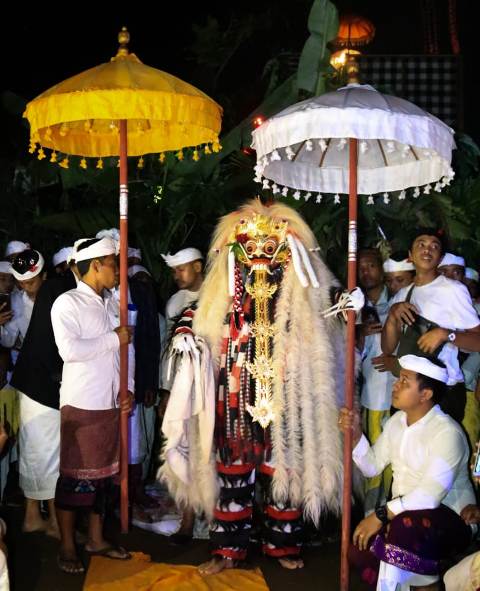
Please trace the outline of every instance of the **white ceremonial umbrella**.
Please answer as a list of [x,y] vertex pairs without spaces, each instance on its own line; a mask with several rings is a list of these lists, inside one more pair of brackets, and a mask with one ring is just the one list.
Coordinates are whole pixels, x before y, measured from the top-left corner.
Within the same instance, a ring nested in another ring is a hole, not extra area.
[[[274,193],[284,195],[293,194],[294,198],[314,199],[319,204],[322,200],[322,193],[334,194],[334,201],[340,204],[341,194],[349,194],[348,285],[349,291],[356,287],[357,222],[358,194],[365,195],[369,204],[374,204],[376,194],[381,193],[384,202],[388,203],[392,192],[398,192],[397,199],[406,199],[407,191],[417,198],[422,193],[429,195],[432,188],[437,192],[450,183],[454,175],[451,165],[451,154],[454,147],[453,130],[438,119],[406,100],[378,92],[372,86],[350,83],[345,87],[301,102],[289,107],[267,120],[253,132],[253,147],[257,153],[256,175],[255,180]],[[340,586],[341,591],[348,591],[349,575],[347,554],[350,535],[352,462],[352,434],[348,433],[344,440],[344,476]],[[349,410],[353,408],[354,384],[355,312],[348,309],[345,404]]]

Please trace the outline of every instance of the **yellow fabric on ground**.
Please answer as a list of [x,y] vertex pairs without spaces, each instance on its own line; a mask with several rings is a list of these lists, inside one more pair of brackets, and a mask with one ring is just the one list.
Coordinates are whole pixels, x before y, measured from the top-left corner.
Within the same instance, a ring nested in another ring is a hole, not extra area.
[[[392,474],[391,467],[387,466],[383,472],[379,475],[365,480],[365,494],[364,507],[366,512],[373,511],[379,502],[384,502],[385,498],[389,493],[392,481]],[[382,411],[372,410],[363,408],[363,430],[369,440],[370,444],[373,445],[381,435],[383,428],[383,424],[390,416],[390,411]]]
[[132,553],[132,559],[127,561],[114,560],[96,556],[92,558],[84,585],[84,591],[269,591],[260,569],[250,570],[230,569],[213,576],[203,577],[199,575],[196,567],[187,565],[176,565],[151,562],[150,557],[142,553]]
[[476,444],[480,437],[480,405],[475,396],[475,393],[471,391],[467,391],[466,405],[464,418],[462,424],[466,432],[467,432],[472,450],[476,451]]

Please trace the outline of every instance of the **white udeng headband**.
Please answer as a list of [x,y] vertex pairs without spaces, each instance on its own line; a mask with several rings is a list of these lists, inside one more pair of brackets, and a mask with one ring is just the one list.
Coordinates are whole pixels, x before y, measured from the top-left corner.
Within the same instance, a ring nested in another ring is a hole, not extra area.
[[475,269],[468,267],[465,270],[465,278],[473,280],[477,282],[479,281],[479,274]]
[[181,265],[196,261],[197,260],[203,259],[203,255],[198,249],[194,248],[185,248],[172,255],[169,253],[165,255],[163,254],[161,255],[166,264],[171,268]]
[[464,258],[453,254],[451,253],[445,253],[444,257],[443,258],[438,266],[440,267],[448,265],[456,265],[464,267],[466,266]]
[[401,261],[397,261],[393,259],[389,258],[383,264],[383,268],[384,272],[388,273],[392,272],[415,271],[414,265],[407,258]]
[[10,241],[7,245],[5,253],[5,256],[9,256],[15,253],[16,254],[20,253],[28,249],[30,249],[30,244],[19,241],[17,241],[13,240],[15,241]]
[[71,257],[73,251],[73,247],[64,247],[54,254],[52,260],[54,268],[55,267],[60,264],[64,262],[68,262]]
[[403,369],[407,369],[432,378],[446,384],[448,381],[448,374],[447,370],[436,365],[426,358],[413,355],[404,355],[398,359],[400,365]]
[[144,266],[140,265],[133,265],[128,268],[128,277],[130,278],[134,276],[138,273],[141,272],[145,273],[151,276],[151,274]]
[[26,281],[31,279],[35,277],[41,273],[44,267],[45,262],[43,257],[39,251],[35,251],[39,257],[37,263],[24,273],[17,272],[12,265],[11,272],[15,279],[19,281]]
[[[83,261],[110,255],[117,254],[117,243],[111,238],[102,238],[97,242],[86,248],[73,253],[73,257],[76,263]],[[77,241],[74,248],[77,249],[85,240]]]

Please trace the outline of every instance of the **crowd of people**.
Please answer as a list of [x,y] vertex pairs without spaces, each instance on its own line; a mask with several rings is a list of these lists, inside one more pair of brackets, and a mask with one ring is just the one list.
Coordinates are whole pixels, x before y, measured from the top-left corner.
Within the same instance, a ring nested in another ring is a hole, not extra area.
[[[58,567],[74,575],[86,570],[77,549],[76,531],[80,514],[87,512],[85,553],[127,561],[129,551],[104,538],[103,519],[109,505],[118,501],[119,423],[121,412],[129,415],[129,492],[131,516],[148,524],[160,510],[159,501],[145,492],[145,481],[155,476],[156,455],[153,451],[166,411],[171,417],[177,374],[171,351],[171,335],[189,331],[204,280],[203,254],[194,247],[162,256],[179,288],[160,309],[155,284],[139,249],[129,248],[128,291],[130,318],[128,327],[119,327],[118,230],[108,229],[59,250],[49,261],[30,245],[16,240],[9,242],[0,265],[0,392],[4,409],[0,423],[1,491],[3,495],[9,473],[16,470],[25,501],[23,532],[43,532],[60,540]],[[418,229],[408,252],[391,254],[386,261],[376,247],[358,252],[358,283],[365,296],[365,306],[357,315],[358,402],[353,411],[341,407],[338,420],[339,431],[353,430],[353,462],[364,477],[358,496],[364,517],[355,527],[349,557],[366,583],[380,590],[439,589],[443,578],[446,591],[463,591],[480,582],[480,555],[470,553],[480,519],[471,464],[480,434],[480,275],[459,256],[447,251],[443,233],[432,229]],[[220,492],[236,509],[216,508],[212,536],[216,557],[202,568],[206,575],[241,563],[247,552],[255,478],[254,464],[241,462],[229,466],[223,457],[216,462],[221,476]],[[301,568],[302,510],[300,505],[272,503],[268,504],[272,540],[263,548],[286,568]],[[201,517],[198,508],[187,502],[179,504],[180,517],[171,536],[172,543],[185,544],[191,542],[196,521]],[[121,404],[119,398],[119,347],[129,343],[129,399]],[[4,521],[0,520],[0,590],[8,588]],[[268,460],[259,469],[272,478]],[[243,516],[237,528],[233,513]]]

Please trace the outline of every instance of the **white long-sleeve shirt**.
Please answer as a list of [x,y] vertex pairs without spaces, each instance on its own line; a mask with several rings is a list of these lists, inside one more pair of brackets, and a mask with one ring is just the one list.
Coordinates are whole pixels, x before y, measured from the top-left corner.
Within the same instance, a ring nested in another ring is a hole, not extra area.
[[13,315],[12,319],[4,325],[0,327],[0,344],[7,348],[20,348],[27,332],[34,306],[34,301],[29,297],[25,291],[21,290],[14,290],[11,295],[11,307]]
[[387,465],[391,465],[393,474],[392,499],[387,505],[391,512],[396,515],[404,511],[436,508],[442,503],[459,513],[469,503],[475,504],[475,496],[468,476],[469,450],[465,436],[460,426],[436,405],[421,419],[409,426],[405,412],[399,411],[386,422],[382,434],[372,447],[363,435],[353,451],[353,460],[366,477],[372,477],[381,473]]
[[103,410],[117,407],[119,390],[119,338],[113,330],[111,310],[108,309],[112,304],[109,297],[104,299],[85,283],[81,281],[76,288],[59,296],[53,305],[51,313],[53,330],[59,353],[64,362],[60,395],[60,407],[68,405],[87,410]]

